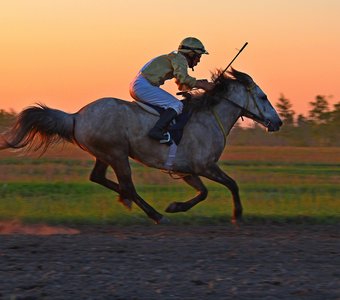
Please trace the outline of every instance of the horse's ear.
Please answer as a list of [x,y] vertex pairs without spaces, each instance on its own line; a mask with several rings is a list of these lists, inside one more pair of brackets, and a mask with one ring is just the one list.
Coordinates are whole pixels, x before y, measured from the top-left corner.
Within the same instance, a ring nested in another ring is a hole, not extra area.
[[239,71],[231,67],[231,71],[228,71],[228,73],[234,77],[236,79],[241,82],[245,84],[249,84],[249,83],[253,82],[252,78],[247,74]]
[[232,67],[229,68],[232,70],[228,71],[228,74],[232,76],[233,78],[238,79],[238,75],[239,77],[242,73],[238,71]]
[[233,68],[231,66],[231,70],[229,71],[228,69],[227,73],[229,76],[235,79],[236,79],[235,73],[238,72]]
[[210,76],[212,82],[216,83],[221,75],[222,71],[221,69],[216,69],[216,71],[214,72],[210,72],[211,76],[211,78]]

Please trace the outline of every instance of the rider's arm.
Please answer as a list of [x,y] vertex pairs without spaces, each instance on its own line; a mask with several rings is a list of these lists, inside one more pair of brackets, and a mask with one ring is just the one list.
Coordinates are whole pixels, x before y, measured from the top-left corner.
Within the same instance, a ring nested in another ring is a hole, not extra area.
[[169,56],[173,69],[173,76],[175,77],[177,85],[179,86],[179,89],[184,89],[181,87],[187,87],[191,90],[196,84],[196,78],[193,77],[188,74],[188,64],[186,59],[182,54],[176,53],[171,53]]
[[169,55],[171,58],[172,65],[174,69],[174,70],[173,74],[176,79],[176,82],[180,90],[189,90],[193,88],[197,88],[202,89],[209,91],[209,90],[213,89],[214,85],[212,82],[208,82],[207,80],[198,80],[195,78],[188,75],[188,64],[186,59],[183,55],[179,54],[175,55],[171,53],[173,55]]

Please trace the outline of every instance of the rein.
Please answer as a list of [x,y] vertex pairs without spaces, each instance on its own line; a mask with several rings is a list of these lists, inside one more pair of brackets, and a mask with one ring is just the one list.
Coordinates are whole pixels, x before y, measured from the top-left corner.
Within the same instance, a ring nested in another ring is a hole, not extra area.
[[[225,100],[229,102],[233,105],[241,109],[241,118],[243,115],[252,117],[255,120],[263,120],[265,119],[263,114],[259,108],[258,104],[255,100],[254,93],[253,95],[253,90],[255,86],[254,82],[253,84],[247,87],[246,86],[247,92],[247,101],[245,107],[244,107],[240,105],[228,98],[222,98]],[[224,142],[224,148],[226,144],[227,134],[223,126],[222,122],[220,118],[214,109],[215,108],[212,108],[212,112],[218,125],[221,130],[223,134]],[[254,103],[254,104],[258,111],[260,115],[260,117],[253,113],[248,110],[249,102],[250,104],[250,99],[252,99]],[[268,124],[266,123],[265,125],[269,125],[269,122]]]
[[[251,112],[247,109],[244,109],[244,111],[254,119],[260,121],[261,119],[264,121],[265,121],[265,117],[263,113],[261,111],[258,105],[257,101],[255,101],[255,98],[253,92],[253,88],[256,86],[254,82],[252,85],[247,87],[247,92],[248,90],[247,97],[247,105],[245,106],[248,106],[250,99],[249,95],[251,95],[252,101],[253,99],[254,104],[257,109],[259,113],[260,117],[259,117],[255,114]],[[270,124],[269,123],[265,123],[266,126]]]
[[[256,85],[254,83],[247,87],[246,86],[247,94],[247,99],[245,107],[244,107],[240,105],[228,98],[223,98],[223,99],[228,101],[235,106],[241,109],[242,113],[242,115],[247,116],[249,116],[256,120],[264,120],[265,118],[259,107],[257,102],[255,100],[254,93],[253,95],[253,90]],[[248,107],[250,102],[250,99],[252,99],[254,104],[258,111],[260,115],[261,116],[259,116],[254,113],[250,111],[249,111]]]
[[227,138],[227,134],[220,119],[218,115],[214,109],[215,108],[212,108],[212,112],[215,118],[217,123],[221,130],[223,134],[224,142],[224,146],[225,148]]

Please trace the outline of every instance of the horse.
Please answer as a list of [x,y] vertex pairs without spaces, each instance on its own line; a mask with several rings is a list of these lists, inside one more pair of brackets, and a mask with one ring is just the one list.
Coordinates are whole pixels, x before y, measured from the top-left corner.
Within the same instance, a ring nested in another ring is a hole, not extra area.
[[[129,209],[134,202],[155,224],[164,223],[167,219],[138,195],[131,176],[130,158],[146,166],[170,172],[178,175],[197,192],[196,196],[184,202],[173,202],[165,209],[167,213],[185,212],[207,198],[208,192],[200,177],[204,177],[227,187],[232,194],[233,206],[232,222],[241,221],[243,212],[237,183],[218,166],[218,161],[226,145],[227,136],[239,117],[247,117],[266,127],[268,131],[277,131],[283,123],[265,94],[249,75],[231,68],[231,71],[225,72],[218,71],[211,77],[216,86],[210,91],[192,92],[191,97],[184,100],[191,111],[191,117],[184,129],[182,139],[177,148],[177,152],[170,167],[165,165],[169,154],[169,146],[149,138],[147,134],[158,118],[143,109],[135,102],[114,98],[101,98],[83,107],[76,113],[71,114],[39,104],[24,109],[17,117],[12,127],[7,131],[0,135],[0,149],[20,149],[24,151],[40,151],[44,153],[49,147],[62,141],[66,141],[74,144],[95,157],[95,164],[89,178],[93,182],[116,192],[119,196],[119,201]],[[107,178],[106,173],[109,165],[116,175],[117,182]]]

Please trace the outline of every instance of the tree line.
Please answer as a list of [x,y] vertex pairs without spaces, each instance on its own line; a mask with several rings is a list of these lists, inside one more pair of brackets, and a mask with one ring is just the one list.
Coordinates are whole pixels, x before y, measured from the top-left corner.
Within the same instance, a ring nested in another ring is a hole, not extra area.
[[340,124],[340,102],[338,102],[331,107],[326,96],[321,95],[317,95],[314,100],[309,103],[310,108],[306,115],[295,113],[292,103],[282,93],[275,106],[284,124],[278,132],[268,134],[262,127],[256,124],[250,128],[243,128],[237,124],[232,131],[230,135],[230,143],[234,145],[250,145],[285,146],[295,146],[306,147],[310,146],[329,147],[329,146],[336,147],[340,146],[340,136],[339,132]]
[[2,109],[0,109],[0,132],[2,132],[8,127],[9,127],[14,120],[16,116],[16,113],[13,111],[8,112]]
[[[275,106],[284,124],[278,132],[268,134],[261,126],[255,123],[252,127],[242,127],[239,121],[231,131],[229,137],[228,144],[241,146],[242,145],[247,146],[251,145],[258,146],[295,146],[306,147],[310,146],[329,147],[329,146],[336,147],[340,146],[340,102],[338,102],[331,107],[326,96],[317,95],[314,101],[309,102],[310,109],[306,115],[295,113],[292,103],[282,93]],[[13,111],[8,112],[0,108],[0,131],[4,131],[12,123],[17,114]]]

